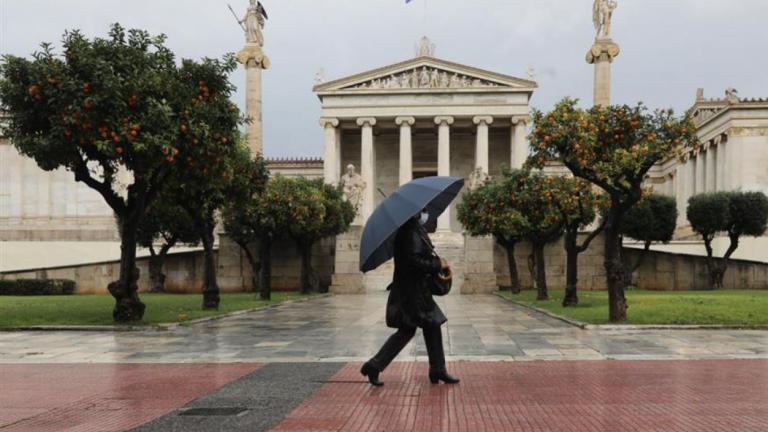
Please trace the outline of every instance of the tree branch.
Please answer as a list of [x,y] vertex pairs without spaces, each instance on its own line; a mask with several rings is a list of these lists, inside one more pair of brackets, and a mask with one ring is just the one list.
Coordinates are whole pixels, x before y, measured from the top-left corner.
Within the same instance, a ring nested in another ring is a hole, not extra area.
[[105,182],[100,182],[92,177],[84,161],[80,160],[76,164],[74,168],[75,178],[76,180],[84,183],[101,194],[109,206],[119,215],[123,215],[126,210],[125,202],[117,195],[110,185]]

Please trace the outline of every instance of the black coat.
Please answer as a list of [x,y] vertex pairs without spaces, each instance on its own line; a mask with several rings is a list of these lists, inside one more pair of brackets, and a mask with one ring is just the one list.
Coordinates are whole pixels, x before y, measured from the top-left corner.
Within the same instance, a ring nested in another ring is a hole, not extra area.
[[411,219],[399,229],[396,235],[394,247],[394,275],[387,303],[386,318],[386,325],[393,328],[416,327],[438,327],[447,321],[446,317],[436,303],[424,282],[426,278],[437,273],[441,270],[441,260],[431,252],[428,235],[416,220]]

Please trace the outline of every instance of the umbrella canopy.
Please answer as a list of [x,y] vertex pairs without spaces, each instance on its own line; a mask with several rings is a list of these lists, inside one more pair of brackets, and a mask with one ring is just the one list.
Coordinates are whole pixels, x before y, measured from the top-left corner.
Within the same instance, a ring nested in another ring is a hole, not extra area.
[[459,177],[423,177],[403,185],[387,198],[376,208],[367,221],[362,234],[360,249],[360,270],[367,273],[393,257],[394,251],[394,241],[397,230],[411,218],[425,208],[428,210],[431,222],[444,212],[464,185],[464,180]]

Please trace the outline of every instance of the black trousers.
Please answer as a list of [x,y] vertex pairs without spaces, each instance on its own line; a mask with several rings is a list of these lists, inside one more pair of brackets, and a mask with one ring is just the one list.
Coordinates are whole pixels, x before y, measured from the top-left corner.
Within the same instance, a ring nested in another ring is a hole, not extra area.
[[[398,329],[397,332],[390,336],[379,351],[368,363],[381,372],[386,368],[415,335],[416,329],[407,327]],[[422,329],[425,343],[427,349],[431,371],[445,371],[445,361],[441,330],[439,326],[437,327],[426,327]]]

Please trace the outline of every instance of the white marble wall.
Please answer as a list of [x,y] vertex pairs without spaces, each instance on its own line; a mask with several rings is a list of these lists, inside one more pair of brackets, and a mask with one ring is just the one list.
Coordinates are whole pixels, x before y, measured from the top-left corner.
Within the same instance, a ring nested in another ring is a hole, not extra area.
[[6,141],[0,144],[0,215],[0,240],[113,240],[118,239],[112,212],[99,194],[81,183],[75,182],[73,173],[62,170],[47,172],[39,168],[33,159],[20,155],[14,147]]

